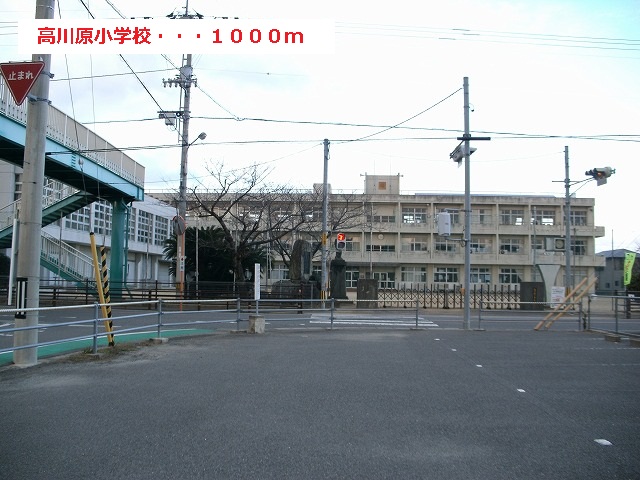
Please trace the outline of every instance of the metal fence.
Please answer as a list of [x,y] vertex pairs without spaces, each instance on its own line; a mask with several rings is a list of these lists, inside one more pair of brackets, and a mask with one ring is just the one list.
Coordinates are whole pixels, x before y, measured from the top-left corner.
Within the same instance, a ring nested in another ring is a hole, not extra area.
[[[119,283],[110,281],[110,291],[112,299],[116,301],[189,300],[211,300],[237,297],[247,299],[254,297],[253,282],[186,282],[184,292],[177,291],[175,284],[155,281]],[[464,291],[461,287],[452,288],[439,288],[425,285],[421,288],[379,289],[377,293],[377,302],[371,304],[371,308],[413,308],[417,302],[422,308],[441,309],[462,309],[464,305]],[[95,281],[87,279],[83,282],[63,281],[41,282],[40,291],[41,305],[52,306],[87,304],[98,300]],[[481,307],[510,310],[517,308],[520,303],[520,290],[516,287],[504,285],[491,287],[474,285],[470,292],[470,308],[476,309]],[[286,299],[319,300],[320,292],[315,283],[309,282],[297,284],[261,284],[261,299]],[[0,280],[0,298],[7,298],[7,291]],[[354,298],[349,301],[361,302],[361,299]]]
[[[618,295],[614,296],[606,295],[590,295],[587,299],[587,317],[588,319],[587,328],[599,330],[612,333],[634,336],[640,336],[640,295],[636,292],[625,295]],[[609,313],[608,315],[603,315],[603,305]],[[600,319],[596,324],[595,319]]]
[[[140,341],[179,334],[211,333],[218,330],[220,325],[228,325],[230,331],[240,331],[248,325],[251,315],[267,318],[270,323],[287,322],[286,329],[299,328],[298,322],[305,321],[304,328],[314,327],[331,330],[335,327],[387,327],[420,329],[435,328],[461,328],[461,313],[451,311],[426,309],[418,297],[413,303],[406,300],[401,304],[380,309],[378,300],[359,300],[357,304],[332,299],[270,298],[255,300],[250,298],[229,297],[203,300],[163,299],[103,304],[74,305],[28,309],[0,309],[0,364],[6,363],[7,355],[18,350],[66,345],[65,351],[85,351],[96,353],[99,345],[106,345],[108,335],[115,335],[116,343],[129,341],[136,338]],[[551,305],[534,302],[506,302],[498,305],[492,298],[472,312],[478,323],[473,322],[472,328],[485,329],[532,329],[539,324],[545,331],[557,321],[554,328],[601,331],[640,337],[640,308],[634,309],[638,297],[593,295],[571,305],[558,319]],[[38,311],[38,325],[13,327],[16,313]],[[15,334],[38,330],[37,343],[17,346],[13,345]],[[102,306],[109,306],[114,315],[105,319]],[[114,322],[112,331],[106,326],[105,320]],[[633,308],[626,307],[630,302]]]
[[[380,307],[397,307],[412,306],[417,302],[424,308],[447,309],[462,309],[464,305],[464,289],[460,287],[451,289],[447,288],[427,287],[426,285],[420,288],[382,289],[378,290],[378,302]],[[486,308],[493,308],[509,310],[517,308],[520,303],[520,290],[516,287],[505,285],[491,287],[482,285],[480,286],[474,285],[470,292],[470,308],[477,309],[482,305]]]
[[[133,334],[142,333],[149,337],[159,338],[168,333],[200,326],[216,324],[228,324],[237,332],[253,316],[269,314],[271,321],[278,321],[278,314],[283,320],[291,321],[291,314],[306,314],[321,313],[327,320],[322,325],[328,329],[333,329],[336,316],[337,304],[336,300],[274,299],[249,300],[238,298],[228,298],[213,300],[161,300],[84,305],[13,309],[0,309],[0,317],[14,316],[18,313],[38,312],[38,318],[46,320],[32,326],[9,327],[7,323],[0,325],[0,355],[18,350],[81,342],[79,349],[88,349],[93,353],[97,353],[99,341],[113,335],[116,339]],[[7,344],[16,333],[34,331],[39,331],[37,343],[16,346]],[[419,306],[416,302],[412,316],[415,326],[419,327]],[[120,315],[105,317],[102,306],[119,311]],[[122,325],[108,328],[107,321],[112,325],[115,319]],[[85,317],[68,321],[62,319],[70,317]],[[73,334],[78,329],[86,330],[80,335]]]

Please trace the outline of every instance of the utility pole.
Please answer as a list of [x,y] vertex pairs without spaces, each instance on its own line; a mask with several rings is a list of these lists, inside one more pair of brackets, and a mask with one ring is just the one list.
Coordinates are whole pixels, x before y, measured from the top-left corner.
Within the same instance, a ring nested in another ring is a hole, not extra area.
[[537,280],[537,239],[536,235],[537,217],[537,209],[535,205],[533,207],[533,281],[536,282]]
[[470,109],[469,98],[469,90],[468,77],[464,77],[463,82],[464,106],[464,127],[465,131],[464,136],[465,186],[465,220],[463,246],[465,250],[464,261],[464,329],[470,329],[470,270],[471,214],[470,187],[470,122],[469,113]]
[[324,139],[324,157],[323,192],[322,232],[321,259],[321,299],[325,301],[328,297],[328,283],[327,260],[328,255],[327,252],[328,218],[328,172],[329,150],[329,145],[330,143],[328,139]]
[[470,141],[475,140],[491,140],[491,137],[475,137],[470,135],[470,121],[469,116],[470,110],[468,77],[463,77],[464,111],[464,133],[462,137],[457,137],[462,143],[450,154],[450,158],[457,162],[464,160],[465,166],[465,199],[464,203],[465,219],[465,223],[462,243],[464,250],[464,280],[463,284],[464,292],[464,305],[463,328],[470,329],[470,272],[471,254],[470,250],[471,246],[471,210],[470,187],[470,156],[476,149],[470,147]]
[[564,155],[565,153],[565,288],[567,293],[572,290],[571,252],[571,232],[570,228],[571,220],[571,213],[570,190],[571,183],[569,173],[569,151],[568,146],[565,146]]
[[[193,77],[192,54],[188,54],[183,57],[179,75],[173,79],[163,80],[163,86],[177,86],[182,88],[184,97],[182,110],[175,112],[159,112],[161,118],[165,118],[166,124],[172,124],[169,120],[172,115],[181,119],[182,124],[181,145],[180,177],[178,203],[178,214],[174,226],[178,227],[176,231],[176,252],[177,256],[176,265],[176,285],[179,297],[184,295],[185,272],[185,242],[187,199],[186,191],[187,187],[188,159],[188,150],[191,145],[189,141],[189,129],[191,90],[192,84],[197,86],[197,80]],[[188,0],[187,0],[184,15],[170,15],[171,19],[183,19],[202,18],[200,14],[190,15],[188,9]],[[206,135],[203,131],[197,139],[204,139]]]
[[[18,250],[16,276],[18,283],[17,307],[39,308],[39,298],[42,210],[42,198],[44,179],[46,128],[48,119],[49,87],[51,55],[33,54],[31,60],[44,62],[44,67],[31,92],[28,105],[23,170],[23,187],[19,217]],[[37,364],[37,347],[23,348],[38,343],[38,329],[34,329],[14,332],[14,363],[19,366],[28,366]],[[15,328],[37,327],[39,319],[38,311],[22,311],[15,315]],[[54,19],[55,0],[39,0],[36,5],[35,19]]]
[[[177,86],[183,89],[184,98],[182,110],[173,112],[160,111],[160,117],[166,120],[175,117],[182,120],[182,133],[179,133],[181,144],[181,154],[180,171],[179,192],[177,206],[178,214],[174,225],[176,236],[177,259],[176,264],[176,285],[179,296],[183,294],[184,290],[185,239],[186,223],[186,207],[187,203],[186,196],[188,164],[189,132],[191,85],[197,85],[197,80],[193,77],[192,60],[192,54],[183,55],[183,63],[180,69],[180,74],[173,79],[163,80],[163,86]],[[198,138],[206,137],[203,131]]]

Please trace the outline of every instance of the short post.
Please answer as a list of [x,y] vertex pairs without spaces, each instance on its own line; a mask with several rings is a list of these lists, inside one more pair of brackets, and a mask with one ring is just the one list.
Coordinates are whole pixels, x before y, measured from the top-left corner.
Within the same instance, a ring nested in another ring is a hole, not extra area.
[[255,314],[249,314],[249,327],[248,329],[249,333],[261,334],[265,334],[265,321],[264,316]]
[[415,320],[415,328],[418,329],[419,323],[419,298],[416,298]]
[[239,297],[237,298],[236,299],[236,314],[237,330],[239,330],[239,327],[241,319],[241,301]]
[[157,333],[157,337],[160,338],[161,336],[162,319],[163,311],[162,304],[163,306],[163,300],[159,298],[158,303],[157,310],[158,314]]
[[333,327],[334,320],[335,306],[335,300],[336,299],[332,298],[330,300],[330,328],[332,331]]
[[582,321],[583,329],[587,328],[586,327],[586,321],[583,317],[583,308],[582,301],[579,302],[578,311],[578,329],[580,332],[581,328],[581,319]]
[[92,352],[94,355],[97,354],[97,340],[98,332],[99,310],[99,305],[96,301],[96,303],[94,303],[94,310],[93,333],[93,337]]

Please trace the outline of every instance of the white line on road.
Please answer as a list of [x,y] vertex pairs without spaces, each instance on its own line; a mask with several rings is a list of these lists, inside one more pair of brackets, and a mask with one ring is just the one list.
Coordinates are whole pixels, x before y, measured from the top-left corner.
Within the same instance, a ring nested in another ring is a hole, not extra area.
[[600,445],[605,446],[611,446],[612,444],[611,442],[605,439],[595,439],[594,441]]
[[[353,325],[376,326],[397,326],[410,327],[416,325],[415,321],[413,322],[396,322],[373,320],[334,320],[332,325]],[[418,322],[418,326],[427,327],[438,327],[438,325],[432,322],[423,322]],[[309,324],[331,324],[330,320],[310,320]]]

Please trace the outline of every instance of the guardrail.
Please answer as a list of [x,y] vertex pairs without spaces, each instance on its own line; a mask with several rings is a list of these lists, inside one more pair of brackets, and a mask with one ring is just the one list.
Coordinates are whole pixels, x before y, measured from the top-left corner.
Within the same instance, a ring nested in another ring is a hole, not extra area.
[[[216,324],[232,324],[236,331],[240,331],[242,322],[248,321],[250,316],[270,315],[269,322],[290,321],[303,313],[310,316],[319,312],[328,317],[326,321],[315,322],[324,325],[329,330],[333,330],[340,302],[333,299],[322,300],[290,299],[266,299],[253,300],[237,298],[210,300],[159,300],[115,303],[20,309],[0,309],[0,318],[22,312],[38,312],[39,325],[16,327],[0,326],[0,356],[18,350],[83,342],[84,346],[66,349],[70,351],[88,348],[93,354],[97,353],[99,340],[113,335],[117,343],[120,336],[141,333],[149,333],[151,337],[161,338],[164,334],[188,327]],[[25,332],[39,330],[37,343],[17,346],[5,344],[18,332]],[[102,305],[110,307],[112,312],[117,311],[124,314],[104,319],[102,312]],[[419,319],[420,305],[417,301],[411,315],[414,320],[416,329],[420,327]],[[69,335],[69,329],[63,330],[65,327],[84,328],[91,331],[80,335]],[[108,331],[105,325],[105,320],[117,321],[120,325]],[[62,319],[69,316],[87,317],[68,321]],[[397,325],[407,326],[405,315],[404,320]],[[354,310],[346,310],[352,314]]]
[[[97,354],[98,344],[107,344],[107,336],[114,335],[117,345],[123,337],[139,334],[139,339],[160,338],[181,333],[197,334],[205,331],[197,327],[216,324],[229,324],[236,332],[254,317],[268,318],[269,323],[289,322],[286,328],[297,328],[297,320],[305,321],[305,328],[314,327],[332,330],[336,327],[383,327],[422,329],[439,326],[432,321],[442,320],[443,310],[431,311],[427,320],[421,303],[417,300],[411,308],[403,307],[395,310],[380,308],[377,300],[350,301],[289,298],[264,299],[228,298],[205,300],[165,299],[22,309],[0,309],[0,364],[7,364],[7,354],[22,349],[48,347],[66,344],[61,350],[66,352],[84,350]],[[586,311],[580,302],[570,304],[570,308],[558,322],[560,328],[574,330],[574,321],[578,330],[587,330],[640,335],[640,314],[633,314],[631,319],[623,319],[623,310],[615,306],[627,298],[592,295]],[[499,325],[500,330],[531,328],[545,317],[553,323],[557,320],[547,315],[555,313],[548,305],[540,302],[521,302],[518,309],[506,310],[492,301],[482,305],[478,312],[478,329]],[[17,312],[38,312],[38,326],[12,326]],[[12,345],[15,333],[39,330],[37,343],[17,346]],[[108,320],[117,323],[111,331],[107,331],[102,311],[102,305],[111,307],[112,315]],[[609,299],[614,300],[614,316],[607,309]]]
[[640,297],[633,295],[621,295],[613,296],[592,294],[588,296],[587,313],[589,329],[591,326],[592,312],[594,312],[594,303],[599,300],[610,300],[613,313],[613,323],[612,328],[598,328],[598,330],[618,334],[625,334],[635,336],[640,336],[640,327],[634,319],[640,318]]
[[538,324],[546,330],[550,328],[554,322],[565,316],[564,321],[576,322],[579,331],[587,329],[587,319],[581,302],[567,303],[567,312],[560,313],[553,310],[554,305],[547,302],[510,302],[488,301],[480,303],[478,310],[478,329],[482,330],[484,326],[490,323],[499,323],[503,324],[510,323],[531,323],[532,329]]

